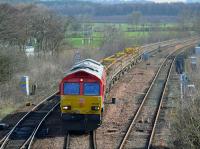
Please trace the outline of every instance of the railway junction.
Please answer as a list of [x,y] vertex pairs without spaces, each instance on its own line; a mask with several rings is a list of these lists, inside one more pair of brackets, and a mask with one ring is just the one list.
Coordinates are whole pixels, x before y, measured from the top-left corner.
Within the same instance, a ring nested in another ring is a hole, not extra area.
[[[137,148],[157,148],[155,147],[172,148],[169,146],[170,136],[170,117],[173,113],[173,107],[168,105],[181,95],[175,95],[175,90],[179,90],[178,76],[176,72],[175,63],[177,56],[192,48],[199,43],[199,37],[193,37],[180,40],[176,39],[147,45],[143,46],[138,49],[138,53],[131,52],[127,49],[127,54],[118,53],[117,55],[111,56],[100,61],[105,66],[107,75],[106,85],[105,106],[102,125],[96,130],[86,133],[68,132],[66,124],[60,119],[60,102],[59,91],[46,98],[41,102],[30,110],[18,118],[14,124],[1,132],[1,142],[0,140],[1,149],[30,148],[64,148],[77,149],[90,148],[94,149]],[[116,104],[111,104],[111,98],[116,99]],[[146,60],[144,57],[144,53],[148,53]],[[173,83],[173,90],[171,83]]]

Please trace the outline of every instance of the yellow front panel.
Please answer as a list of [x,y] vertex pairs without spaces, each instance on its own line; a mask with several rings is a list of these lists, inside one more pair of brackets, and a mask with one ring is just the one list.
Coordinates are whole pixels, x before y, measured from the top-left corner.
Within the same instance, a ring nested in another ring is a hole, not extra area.
[[[61,98],[61,102],[60,104],[61,108],[61,112],[64,113],[69,113],[86,114],[99,114],[101,113],[102,103],[102,97],[100,96],[91,96],[75,95],[62,95]],[[92,110],[91,109],[92,106],[98,106],[100,107],[99,110],[96,111]],[[71,110],[63,110],[64,105],[65,106],[71,106]]]

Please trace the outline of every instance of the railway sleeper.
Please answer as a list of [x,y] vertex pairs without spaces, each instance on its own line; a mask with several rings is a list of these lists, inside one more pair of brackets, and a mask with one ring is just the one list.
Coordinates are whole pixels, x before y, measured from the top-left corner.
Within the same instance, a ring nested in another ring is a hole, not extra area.
[[40,114],[45,114],[49,112],[49,110],[41,110],[39,111],[34,112]]
[[126,69],[124,67],[123,71],[125,75],[126,73]]
[[116,84],[115,83],[114,79],[112,82],[112,85]]
[[129,70],[129,67],[127,65],[126,67],[126,72],[130,71]]
[[120,80],[120,74],[118,77],[118,80]]
[[48,135],[49,133],[49,128],[45,128],[41,129],[39,132],[38,130],[37,137],[44,137]]
[[[12,139],[13,143],[9,144],[6,145],[6,148],[10,149],[14,149],[19,148],[20,145],[24,143],[24,140],[13,140]],[[22,147],[22,149],[23,149],[23,148]]]
[[31,113],[29,117],[30,117],[32,118],[30,119],[39,117],[44,116],[42,115],[46,113],[44,113],[39,111],[35,111]]
[[150,118],[145,119],[142,117],[139,121],[138,119],[138,123],[150,123]]
[[16,129],[10,137],[10,138],[14,140],[17,139],[25,139],[31,135],[33,130],[35,129],[31,127],[23,127],[21,128]]
[[36,120],[39,120],[45,116],[47,114],[45,113],[38,113],[37,115],[33,115],[28,118],[27,120],[34,120],[32,119]]
[[35,112],[45,111],[53,108],[54,104],[50,103],[49,104],[44,106],[44,107],[37,111]]
[[146,132],[144,133],[151,131],[152,130],[152,126],[148,124],[144,123],[145,124],[140,124],[136,125],[136,131],[139,132]]
[[21,125],[18,126],[21,127],[33,127],[38,124],[39,124],[40,121],[39,120],[35,121],[37,120],[30,120],[26,122]]

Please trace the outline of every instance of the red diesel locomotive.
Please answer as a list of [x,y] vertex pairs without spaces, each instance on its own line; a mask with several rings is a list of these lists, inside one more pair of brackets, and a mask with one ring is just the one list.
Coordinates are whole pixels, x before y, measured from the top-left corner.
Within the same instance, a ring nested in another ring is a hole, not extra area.
[[63,79],[60,84],[60,92],[61,102],[60,100],[61,115],[62,119],[66,122],[68,130],[91,131],[95,129],[100,126],[102,119],[102,114],[104,106],[104,98],[106,86],[106,73],[103,65],[102,64],[91,59],[87,59],[80,62],[73,66]]

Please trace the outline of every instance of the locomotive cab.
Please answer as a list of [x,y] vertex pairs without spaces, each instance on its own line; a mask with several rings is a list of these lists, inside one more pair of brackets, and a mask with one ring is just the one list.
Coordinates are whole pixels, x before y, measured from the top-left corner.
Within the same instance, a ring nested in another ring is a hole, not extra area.
[[[69,123],[71,123],[69,129],[70,130],[78,130],[91,131],[97,128],[101,123],[101,118],[103,106],[104,94],[105,83],[104,72],[103,66],[87,60],[86,62],[86,60],[74,66],[66,76],[65,76],[60,85],[61,102],[60,106],[61,110],[61,116],[63,120]],[[78,126],[75,125],[80,125]]]

